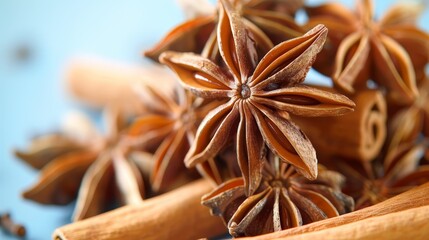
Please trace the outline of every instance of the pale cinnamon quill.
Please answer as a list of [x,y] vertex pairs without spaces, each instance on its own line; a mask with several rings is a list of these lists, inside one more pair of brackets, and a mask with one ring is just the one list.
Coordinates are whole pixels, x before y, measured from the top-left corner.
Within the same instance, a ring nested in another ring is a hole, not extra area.
[[135,88],[143,85],[149,85],[168,93],[172,92],[175,80],[173,75],[167,69],[154,64],[149,64],[141,66],[136,66],[117,63],[113,61],[98,59],[94,57],[77,57],[68,64],[65,71],[66,91],[73,97],[91,107],[100,108],[107,106],[107,105],[115,107],[124,113],[130,115],[141,114],[144,110],[141,100],[135,92]]
[[57,228],[53,234],[52,238],[58,240],[77,240],[96,239],[100,240],[139,239],[195,239],[205,237],[211,237],[223,234],[226,230],[220,218],[215,217],[210,215],[208,209],[200,204],[200,200],[202,195],[212,190],[212,186],[210,182],[206,180],[199,180],[162,195],[144,201],[140,204],[124,206],[113,211]]
[[429,214],[429,206],[424,206],[422,207],[414,208],[381,216],[374,217],[350,223],[345,225],[297,235],[280,237],[275,239],[290,240],[302,240],[335,239],[426,239],[429,233],[429,222],[427,218]]

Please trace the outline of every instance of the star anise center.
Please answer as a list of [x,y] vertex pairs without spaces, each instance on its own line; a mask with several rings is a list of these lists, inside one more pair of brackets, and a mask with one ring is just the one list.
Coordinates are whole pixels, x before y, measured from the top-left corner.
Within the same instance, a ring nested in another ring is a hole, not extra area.
[[185,127],[189,129],[189,128],[195,124],[196,120],[196,116],[193,108],[192,107],[188,109],[184,109],[180,114],[179,119],[180,125],[181,127]]
[[183,123],[189,122],[193,121],[193,114],[190,113],[185,111],[185,112],[182,113],[180,118]]
[[359,29],[364,33],[371,35],[379,31],[379,27],[377,21],[376,23],[373,19],[369,19],[361,18],[356,24],[357,28]]
[[423,108],[424,108],[427,103],[428,97],[429,95],[427,91],[423,91],[426,89],[422,89],[419,96],[416,100],[414,104],[414,106],[415,106],[422,109]]
[[366,195],[372,203],[377,203],[382,201],[386,198],[383,195],[383,182],[379,180],[369,180],[364,182],[364,195]]
[[251,91],[250,87],[246,84],[242,84],[238,89],[239,96],[243,99],[246,99],[250,97],[251,95]]
[[288,189],[293,183],[291,182],[292,180],[291,176],[295,173],[295,172],[294,168],[289,165],[286,164],[281,162],[280,158],[276,156],[274,160],[273,167],[274,168],[270,171],[265,171],[265,180],[267,185],[274,189],[277,188],[283,189],[282,188]]
[[285,188],[289,188],[290,184],[290,182],[284,179],[275,179],[271,180],[268,184],[272,187],[271,188],[275,189],[273,188],[280,188],[278,189]]
[[98,152],[103,150],[104,149],[112,149],[118,146],[119,144],[119,138],[115,136],[110,136],[108,137],[99,139],[98,141],[94,141],[93,145],[93,149]]

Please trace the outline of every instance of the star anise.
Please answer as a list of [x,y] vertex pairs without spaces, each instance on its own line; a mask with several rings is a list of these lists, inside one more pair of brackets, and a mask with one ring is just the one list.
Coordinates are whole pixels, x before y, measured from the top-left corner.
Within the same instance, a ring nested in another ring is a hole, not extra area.
[[30,144],[25,151],[15,150],[15,155],[21,159],[25,161],[25,163],[34,168],[38,170],[42,169],[46,165],[51,161],[59,156],[67,154],[71,152],[80,151],[84,150],[85,146],[81,142],[76,139],[71,138],[60,133],[53,133],[40,136],[33,138]]
[[[70,134],[58,134],[53,136],[37,138],[30,147],[30,153],[20,152],[16,155],[31,165],[41,169],[40,176],[38,182],[22,194],[26,198],[44,204],[54,204],[61,205],[70,203],[78,193],[73,219],[75,221],[93,216],[111,208],[112,198],[116,198],[127,205],[141,201],[144,193],[143,179],[137,163],[138,159],[128,157],[129,151],[126,141],[121,141],[120,132],[125,125],[123,121],[115,111],[110,111],[107,117],[109,133],[104,137],[100,135],[86,134],[84,138],[78,140]],[[93,126],[85,126],[91,129]]]
[[199,172],[204,178],[208,179],[213,182],[216,186],[221,184],[231,179],[242,176],[240,168],[238,164],[236,154],[236,150],[234,145],[231,145],[219,152],[214,158],[207,161],[201,163],[196,166]]
[[296,172],[294,167],[280,160],[278,156],[270,154],[264,165],[262,181],[254,195],[246,197],[244,183],[242,178],[236,178],[224,183],[202,198],[202,204],[212,209],[212,214],[221,216],[228,228],[231,235],[235,237],[258,235],[295,227],[332,217],[352,211],[355,205],[352,198],[342,193],[340,189],[345,179],[341,174],[321,167],[317,180],[311,181]]
[[424,151],[428,149],[428,142],[423,142],[415,144],[402,144],[393,149],[384,157],[383,161],[377,161],[361,163],[352,161],[342,162],[336,160],[335,163],[337,165],[336,169],[342,173],[347,177],[346,187],[344,191],[355,199],[356,209],[359,209],[370,206],[385,200],[429,181],[429,165],[423,161]]
[[[303,32],[302,28],[296,24],[292,16],[303,6],[303,0],[229,0],[229,2],[235,6],[247,27],[252,33],[260,48],[268,51],[272,46],[290,38],[301,36]],[[217,55],[217,49],[215,49],[216,41],[216,27],[218,20],[218,12],[212,14],[199,16],[183,23],[177,26],[173,29],[160,41],[150,50],[145,51],[144,55],[151,58],[156,61],[161,53],[168,50],[183,52],[187,52],[202,53],[205,48],[209,53],[205,53],[209,56]]]
[[[338,3],[330,3],[315,7],[306,8],[309,18],[308,26],[311,27],[317,24],[324,24],[329,30],[328,38],[329,42],[323,50],[315,64],[315,68],[325,74],[331,75],[335,85],[347,92],[351,93],[360,88],[367,87],[367,79],[372,79],[380,86],[387,88],[389,94],[396,102],[409,104],[417,97],[418,93],[416,86],[416,72],[419,80],[423,75],[425,66],[429,59],[429,35],[414,25],[418,15],[416,8],[405,5],[394,7],[389,11],[377,22],[373,20],[373,7],[372,0],[357,0],[357,12],[352,12]],[[335,59],[335,64],[332,64],[331,59]]]
[[355,104],[346,97],[302,85],[307,72],[324,43],[327,31],[326,27],[318,26],[301,37],[279,44],[266,54],[259,63],[255,44],[241,18],[229,1],[222,0],[221,5],[217,38],[219,50],[225,65],[225,69],[210,60],[196,54],[188,53],[165,52],[159,59],[177,73],[183,85],[197,96],[208,99],[213,98],[227,99],[228,101],[210,112],[199,126],[196,137],[185,159],[185,163],[189,167],[213,158],[236,137],[237,158],[244,178],[247,194],[252,195],[259,184],[261,177],[264,143],[285,161],[295,166],[299,172],[311,179],[315,179],[317,175],[317,162],[315,150],[305,135],[289,118],[289,113],[304,116],[322,116],[343,114],[352,110]]
[[148,86],[147,91],[141,92],[142,101],[148,110],[148,114],[138,117],[131,125],[127,131],[127,135],[132,138],[138,139],[138,146],[154,152],[154,167],[151,176],[151,180],[152,188],[156,191],[165,191],[181,178],[188,172],[183,162],[185,156],[189,149],[190,144],[194,141],[196,130],[199,124],[209,111],[221,103],[216,101],[208,103],[202,99],[194,97],[189,91],[185,91],[181,86],[177,86],[174,98]]
[[425,78],[419,85],[419,97],[415,100],[411,106],[403,108],[395,113],[395,115],[391,118],[391,122],[388,126],[388,140],[387,153],[403,143],[411,144],[416,142],[422,137],[429,138],[429,78]]

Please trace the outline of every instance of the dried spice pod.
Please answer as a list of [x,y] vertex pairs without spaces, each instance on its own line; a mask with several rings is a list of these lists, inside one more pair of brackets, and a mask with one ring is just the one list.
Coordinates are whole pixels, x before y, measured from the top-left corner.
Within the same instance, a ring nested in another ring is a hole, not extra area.
[[85,173],[80,186],[77,201],[73,215],[73,220],[76,221],[98,215],[108,210],[112,207],[112,198],[117,201],[113,202],[120,206],[140,203],[143,199],[144,195],[144,184],[142,175],[134,162],[127,158],[125,153],[115,149],[110,149],[99,154],[96,160],[91,165]]
[[254,195],[247,197],[244,192],[244,183],[242,178],[233,179],[224,183],[202,198],[202,204],[211,208],[212,214],[221,216],[228,228],[231,235],[235,237],[258,235],[295,227],[332,217],[352,211],[354,206],[353,199],[341,192],[341,186],[345,180],[341,174],[324,169],[320,170],[319,176],[315,181],[311,181],[296,173],[293,166],[281,161],[277,155],[269,154],[268,159],[264,167],[262,182]]
[[[338,117],[322,117],[317,119],[305,118],[297,116],[292,116],[293,121],[305,132],[315,148],[319,159],[322,163],[334,157],[341,157],[350,160],[367,161],[371,161],[379,155],[382,149],[386,136],[386,130],[387,112],[385,99],[380,91],[374,90],[363,90],[349,97],[354,101],[356,105],[354,112]],[[316,86],[329,91],[335,91],[326,87]]]
[[326,116],[339,115],[352,111],[354,103],[346,97],[302,85],[306,74],[324,42],[327,29],[319,25],[301,37],[279,44],[266,54],[259,63],[256,49],[253,40],[249,37],[248,32],[239,15],[228,1],[221,1],[220,17],[218,29],[218,45],[226,70],[204,57],[190,53],[165,52],[160,58],[161,61],[175,71],[180,78],[182,85],[197,96],[208,99],[218,98],[228,100],[228,102],[211,111],[204,119],[198,129],[196,137],[185,159],[188,168],[212,158],[229,143],[235,141],[239,165],[244,178],[246,194],[251,195],[256,189],[261,179],[263,153],[265,144],[283,159],[296,167],[299,172],[312,179],[317,177],[317,161],[315,152],[310,142],[300,129],[288,118],[289,113],[304,116]]
[[221,184],[231,179],[236,178],[242,176],[239,164],[238,164],[236,151],[235,146],[232,145],[219,152],[214,158],[207,161],[201,163],[197,165],[197,168],[202,177],[210,180],[216,186]]
[[22,225],[14,222],[9,213],[3,213],[5,214],[0,214],[0,229],[2,229],[13,235],[20,237],[24,237],[26,234],[26,228]]
[[62,155],[73,152],[83,150],[85,147],[77,140],[60,133],[53,133],[35,137],[32,139],[29,145],[26,150],[14,150],[15,156],[22,160],[27,164],[32,167],[39,170],[41,169],[54,159]]
[[419,97],[415,100],[411,106],[402,108],[395,113],[391,118],[388,125],[388,136],[386,146],[386,152],[390,152],[398,146],[402,144],[411,144],[417,142],[422,137],[429,138],[429,78],[426,77],[419,85]]
[[41,169],[39,178],[35,184],[23,192],[22,196],[27,199],[43,204],[65,205],[73,201],[76,197],[83,177],[88,168],[95,160],[97,156],[97,153],[90,151],[81,151],[62,155],[58,157]]
[[[420,209],[420,207],[427,207],[429,204],[429,200],[428,196],[429,192],[429,183],[428,183],[412,189],[392,198],[370,207],[332,218],[316,222],[297,228],[293,228],[281,231],[255,237],[243,238],[244,239],[256,239],[260,240],[271,239],[281,239],[285,237],[295,237],[299,240],[299,236],[309,233],[334,228],[340,228],[352,234],[357,230],[354,228],[348,228],[347,225],[355,222],[359,222],[365,226],[365,221],[374,217],[385,216],[380,222],[385,225],[391,224],[388,217],[392,213],[397,213],[401,215],[403,211],[411,209]],[[420,231],[415,231],[414,221],[397,221],[393,222],[392,229],[397,229],[402,230],[403,225],[407,225],[405,229],[409,231],[413,228],[415,233]]]
[[[325,74],[331,75],[335,85],[346,92],[351,93],[358,89],[365,88],[369,79],[373,80],[379,85],[388,89],[390,97],[396,102],[402,104],[410,104],[418,95],[416,84],[416,72],[418,80],[423,77],[425,67],[429,59],[429,35],[414,25],[418,15],[415,6],[404,5],[400,7],[395,7],[388,11],[377,23],[373,19],[373,9],[372,0],[357,0],[357,13],[351,11],[339,4],[333,3],[324,4],[318,7],[310,7],[306,9],[309,16],[308,28],[318,24],[325,24],[329,30],[328,38],[329,42],[321,54],[314,67]],[[335,64],[331,64],[330,59],[335,59]]]
[[428,142],[421,142],[423,143],[403,144],[398,146],[390,151],[382,161],[366,162],[362,164],[349,162],[342,162],[335,160],[335,168],[347,177],[347,182],[344,191],[355,199],[356,205],[356,209],[364,208],[386,200],[387,199],[416,187],[429,181],[429,165],[423,161],[423,157],[428,148]]
[[144,88],[140,94],[142,103],[146,105],[148,113],[135,119],[131,124],[126,133],[127,136],[138,142],[137,146],[154,152],[153,160],[154,166],[151,176],[151,183],[152,187],[156,192],[165,191],[177,182],[180,178],[189,177],[189,173],[184,165],[183,161],[191,143],[194,141],[196,130],[200,122],[209,111],[222,103],[218,101],[206,102],[202,99],[193,97],[191,93],[178,86],[176,89],[175,97],[171,97],[151,87]]
[[[235,7],[242,18],[244,23],[251,33],[254,39],[260,47],[266,52],[276,44],[291,38],[301,36],[304,32],[300,26],[296,24],[292,16],[302,7],[304,1],[300,0],[287,1],[285,0],[227,0]],[[216,12],[208,15],[200,15],[175,27],[152,48],[144,52],[145,56],[157,61],[162,52],[169,51],[203,53],[207,56],[215,56],[219,53],[215,45],[216,41],[216,27],[219,18]]]
[[[112,199],[117,199],[120,204],[131,204],[141,201],[144,193],[144,187],[142,175],[140,171],[134,162],[126,157],[129,151],[126,140],[121,140],[120,133],[126,124],[115,110],[106,111],[107,115],[106,119],[108,126],[108,134],[104,137],[100,135],[83,134],[86,138],[81,139],[82,148],[76,151],[68,152],[56,156],[43,166],[40,172],[40,176],[37,182],[27,190],[23,192],[23,196],[28,199],[44,204],[57,204],[61,205],[71,203],[77,196],[77,201],[73,216],[74,221],[90,217],[101,213],[112,207]],[[96,127],[92,126],[85,126],[88,121],[80,118],[84,123],[77,123],[76,125],[86,128]],[[49,144],[45,144],[48,150],[51,148]],[[55,147],[58,143],[51,142]],[[77,129],[74,126],[72,131]]]
[[[74,114],[70,114],[66,120],[65,126],[59,133],[42,135],[32,140],[26,150],[15,150],[15,155],[29,165],[41,171],[39,181],[29,189],[23,192],[23,197],[44,204],[55,204],[62,205],[67,204],[75,199],[83,176],[88,167],[95,159],[99,141],[99,136],[94,134],[94,126],[87,127],[88,123],[86,118],[81,118]],[[71,118],[75,125],[67,123]],[[86,140],[92,139],[91,143]],[[73,131],[67,130],[72,128]]]

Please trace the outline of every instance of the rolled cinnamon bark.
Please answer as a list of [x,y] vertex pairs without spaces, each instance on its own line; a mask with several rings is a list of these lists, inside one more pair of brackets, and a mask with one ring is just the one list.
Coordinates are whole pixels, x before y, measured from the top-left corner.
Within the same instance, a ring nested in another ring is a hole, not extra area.
[[137,205],[128,205],[106,213],[61,227],[55,230],[53,234],[53,239],[58,240],[80,240],[93,239],[104,240],[141,239],[194,239],[217,236],[227,231],[220,218],[211,215],[209,210],[200,204],[201,196],[212,190],[213,186],[208,180],[199,180],[167,193],[147,200]]
[[[405,210],[417,208],[421,210],[423,209],[427,212],[427,208],[429,205],[429,182],[401,194],[386,200],[378,204],[360,210],[336,217],[316,222],[306,225],[281,231],[255,237],[243,238],[248,240],[255,239],[261,240],[276,239],[288,239],[288,237],[295,239],[299,239],[298,236],[319,231],[328,231],[332,228],[332,232],[342,233],[345,235],[334,237],[334,239],[354,239],[352,234],[356,226],[364,230],[368,219],[372,219],[368,223],[377,226],[383,225],[385,228],[378,231],[373,231],[374,237],[362,238],[365,239],[392,239],[390,238],[378,238],[375,236],[381,236],[388,233],[384,229],[388,229],[398,231],[404,229],[404,234],[408,233],[412,236],[411,231],[416,232],[423,230],[419,227],[414,225],[414,221],[411,216],[420,210],[407,212],[413,212],[410,217],[402,219],[398,218]],[[330,235],[320,238],[311,238],[324,236],[316,234],[316,236],[309,234],[310,238],[302,238],[311,240],[318,239],[332,239]],[[391,222],[389,218],[391,213],[397,213]],[[385,218],[375,218],[373,217],[386,216]],[[355,224],[347,226],[350,222]],[[407,225],[407,229],[403,226]],[[404,239],[400,237],[396,239]],[[427,216],[425,214],[427,223]]]
[[[350,97],[356,104],[355,112],[336,117],[307,118],[294,116],[293,120],[309,138],[316,150],[318,157],[321,161],[334,157],[338,157],[363,161],[371,161],[377,156],[381,149],[386,136],[386,104],[381,92],[374,90],[365,90]],[[323,88],[325,91],[330,89]]]
[[149,85],[166,92],[170,93],[174,85],[174,77],[169,70],[153,63],[140,66],[126,65],[111,61],[94,58],[85,58],[81,57],[73,60],[67,65],[65,74],[66,90],[76,99],[91,107],[100,108],[110,105],[129,115],[134,115],[144,112],[144,107],[134,88],[139,85]]
[[291,236],[286,236],[278,238],[284,240],[306,240],[329,239],[376,239],[380,240],[403,239],[426,239],[429,234],[429,223],[428,219],[429,213],[429,206],[423,206],[425,207],[414,208],[399,212],[392,213],[382,216],[370,218],[351,223],[341,226],[303,234]]

